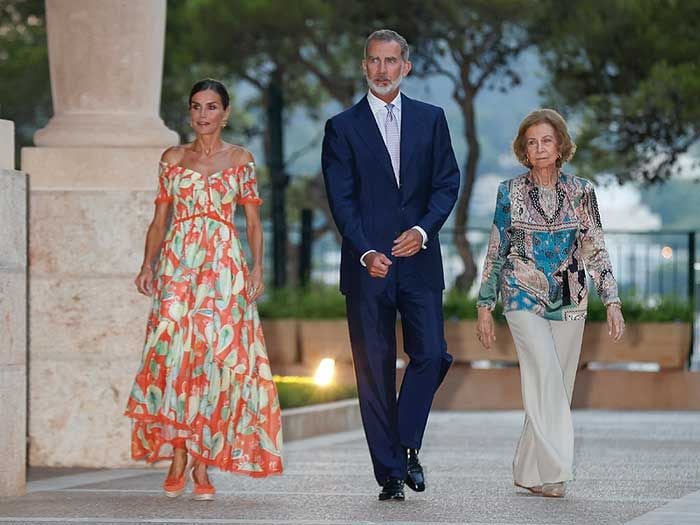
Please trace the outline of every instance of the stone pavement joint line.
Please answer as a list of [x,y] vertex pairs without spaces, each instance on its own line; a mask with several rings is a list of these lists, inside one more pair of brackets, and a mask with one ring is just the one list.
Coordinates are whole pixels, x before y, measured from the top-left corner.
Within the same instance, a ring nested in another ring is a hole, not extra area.
[[628,522],[629,525],[696,525],[700,524],[700,490],[677,500],[676,500]]
[[133,523],[166,524],[312,524],[329,525],[375,523],[415,525],[427,523],[484,525],[601,525],[630,523],[634,525],[700,525],[700,413],[575,411],[574,416],[576,439],[575,481],[570,483],[565,500],[540,498],[512,487],[511,461],[524,415],[518,411],[433,413],[420,457],[428,469],[428,489],[420,495],[408,490],[406,502],[377,502],[378,487],[373,479],[367,448],[361,430],[290,443],[285,448],[286,475],[260,480],[214,472],[212,478],[218,490],[216,502],[193,502],[189,493],[170,501],[160,491],[165,471],[162,467],[90,471],[76,470],[68,474],[31,482],[27,497],[0,499],[0,524],[120,524]]

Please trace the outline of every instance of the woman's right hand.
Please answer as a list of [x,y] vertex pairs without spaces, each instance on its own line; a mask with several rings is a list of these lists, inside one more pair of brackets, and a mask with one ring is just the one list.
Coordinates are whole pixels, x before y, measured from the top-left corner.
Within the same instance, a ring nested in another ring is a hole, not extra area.
[[151,296],[153,292],[153,284],[154,276],[152,268],[149,266],[145,266],[141,268],[140,272],[135,279],[135,284],[137,288],[140,293],[147,296]]
[[494,322],[491,310],[486,307],[478,307],[477,310],[478,314],[477,325],[477,337],[486,350],[491,350],[493,344],[496,340]]

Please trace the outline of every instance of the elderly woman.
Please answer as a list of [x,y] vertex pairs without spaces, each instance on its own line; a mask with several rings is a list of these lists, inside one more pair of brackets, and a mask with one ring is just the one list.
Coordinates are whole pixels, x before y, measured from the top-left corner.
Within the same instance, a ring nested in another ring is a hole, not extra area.
[[553,109],[542,109],[531,112],[521,123],[512,147],[517,159],[530,170],[526,173],[501,183],[498,189],[495,215],[479,292],[477,336],[486,349],[490,349],[495,339],[492,312],[500,292],[506,319],[514,340],[519,359],[525,420],[513,463],[515,485],[544,496],[561,497],[565,495],[565,482],[572,479],[574,440],[570,403],[580,352],[587,308],[588,290],[585,269],[594,281],[598,295],[606,306],[609,333],[616,342],[622,337],[624,326],[617,286],[604,242],[602,226],[593,186],[588,180],[561,173],[561,165],[573,157],[575,145],[570,138],[565,120]]

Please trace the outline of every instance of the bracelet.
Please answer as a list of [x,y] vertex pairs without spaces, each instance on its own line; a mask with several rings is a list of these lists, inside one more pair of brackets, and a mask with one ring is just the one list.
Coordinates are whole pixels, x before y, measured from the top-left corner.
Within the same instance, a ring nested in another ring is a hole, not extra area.
[[622,308],[622,307],[621,303],[615,302],[611,302],[613,303],[609,303],[606,307],[615,307],[621,310]]

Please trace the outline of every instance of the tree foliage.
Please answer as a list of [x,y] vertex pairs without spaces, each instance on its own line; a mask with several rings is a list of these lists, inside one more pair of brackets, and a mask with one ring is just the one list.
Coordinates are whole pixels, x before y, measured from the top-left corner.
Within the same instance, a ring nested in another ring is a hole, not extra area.
[[21,147],[31,145],[34,132],[48,121],[52,111],[45,21],[43,0],[5,0],[0,6],[0,80],[0,118],[14,121],[16,129],[16,145],[18,154]]
[[679,158],[700,139],[700,63],[700,42],[694,22],[700,19],[700,3],[675,0],[597,0],[565,3],[551,0],[533,30],[551,77],[547,95],[550,104],[576,117],[581,127],[576,164],[583,174],[612,173],[622,182],[629,180],[652,182],[666,180],[680,170]]
[[457,279],[456,286],[463,291],[469,290],[478,272],[467,235],[470,202],[477,174],[481,150],[476,115],[478,109],[475,103],[477,95],[485,89],[498,89],[505,91],[520,83],[516,59],[531,43],[528,26],[536,11],[535,3],[527,0],[472,1],[468,3],[449,0],[437,0],[428,3],[413,1],[407,32],[415,37],[415,53],[416,73],[425,77],[440,75],[452,82],[452,96],[461,111],[464,122],[464,133],[468,149],[463,165],[461,187],[454,214],[454,226],[453,241],[463,262],[464,269]]

